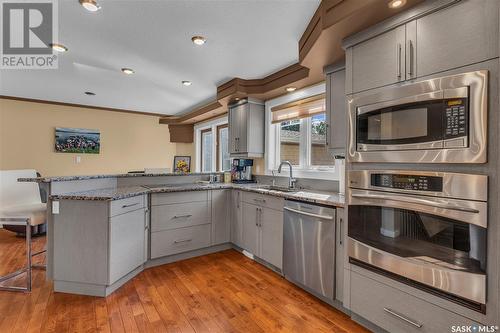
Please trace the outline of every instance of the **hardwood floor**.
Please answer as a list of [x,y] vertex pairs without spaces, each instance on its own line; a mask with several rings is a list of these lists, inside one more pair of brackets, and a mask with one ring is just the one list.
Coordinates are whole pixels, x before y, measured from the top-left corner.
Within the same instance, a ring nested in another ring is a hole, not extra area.
[[[45,271],[34,270],[33,291],[28,294],[0,291],[0,332],[214,332],[301,332],[368,332],[352,321],[349,317],[311,296],[261,265],[232,250],[161,266],[146,270],[107,298],[54,293],[51,282],[45,281]],[[23,266],[24,240],[0,228],[0,275]],[[46,237],[34,238],[34,249],[42,249]],[[11,283],[23,283],[19,279]]]

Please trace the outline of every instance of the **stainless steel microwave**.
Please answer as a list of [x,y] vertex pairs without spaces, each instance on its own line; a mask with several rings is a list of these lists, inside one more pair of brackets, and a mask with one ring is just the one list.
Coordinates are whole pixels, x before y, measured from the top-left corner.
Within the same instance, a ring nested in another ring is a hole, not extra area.
[[410,162],[433,163],[485,163],[487,159],[486,145],[487,141],[487,93],[488,71],[478,71],[432,79],[400,86],[384,88],[374,94],[360,94],[348,99],[349,111],[349,152],[348,157],[351,162],[396,162],[401,163]]

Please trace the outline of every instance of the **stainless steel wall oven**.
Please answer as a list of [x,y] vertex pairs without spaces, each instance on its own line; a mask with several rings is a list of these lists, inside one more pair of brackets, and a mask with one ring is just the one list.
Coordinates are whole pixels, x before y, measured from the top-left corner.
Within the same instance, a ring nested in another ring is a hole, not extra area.
[[348,250],[350,262],[451,300],[481,312],[485,311],[486,293],[487,176],[451,173],[408,171],[350,171],[348,177],[350,192],[348,202],[348,233],[349,241]]
[[435,163],[486,163],[486,138],[487,94],[488,72],[483,70],[428,80],[401,86],[384,88],[377,93],[369,95],[361,94],[348,100],[350,117],[349,159],[353,162],[412,162]]

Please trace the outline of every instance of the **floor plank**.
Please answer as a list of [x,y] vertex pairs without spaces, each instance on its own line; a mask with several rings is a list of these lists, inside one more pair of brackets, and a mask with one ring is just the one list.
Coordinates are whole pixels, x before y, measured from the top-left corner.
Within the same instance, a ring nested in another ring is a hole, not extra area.
[[[270,332],[298,332],[302,333],[317,332],[368,332],[347,316],[293,285],[277,274],[233,250],[221,252],[148,269],[143,272],[106,298],[54,293],[52,283],[45,280],[45,271],[33,270],[33,289],[31,293],[0,292],[0,332],[11,333],[100,332],[104,333],[127,332],[175,332],[184,333],[219,332],[265,333]],[[0,274],[5,274],[24,265],[24,240],[0,228]],[[45,237],[34,237],[33,250],[41,250],[45,243]],[[22,276],[8,283],[21,285],[25,280]],[[37,261],[44,260],[42,255]]]

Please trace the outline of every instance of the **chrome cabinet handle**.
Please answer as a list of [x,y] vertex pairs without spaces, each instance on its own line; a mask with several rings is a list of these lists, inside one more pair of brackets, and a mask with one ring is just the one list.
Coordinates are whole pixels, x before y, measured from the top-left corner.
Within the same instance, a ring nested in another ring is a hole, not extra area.
[[267,201],[264,199],[255,198],[253,199],[255,202],[259,202],[264,203]]
[[239,210],[240,206],[240,193],[238,190],[237,195],[237,207]]
[[342,245],[343,243],[343,237],[342,228],[343,222],[343,218],[340,218],[339,221],[339,244]]
[[320,219],[329,220],[333,220],[334,218],[333,216],[327,215],[323,215],[306,212],[298,210],[288,207],[284,207],[284,209],[291,212],[308,216],[315,217]]
[[182,215],[176,216],[178,215],[173,216],[173,219],[188,218],[192,216],[192,214],[188,214],[186,215]]
[[180,240],[175,240],[174,243],[176,244],[188,242],[192,241],[192,239],[182,239]]
[[258,212],[259,208],[256,208],[256,222],[255,222],[257,227],[258,225],[259,227],[259,221],[258,223],[259,216]]
[[444,204],[437,203],[429,200],[418,198],[409,198],[411,197],[401,198],[397,197],[388,195],[370,194],[351,194],[352,197],[370,199],[374,199],[389,200],[401,202],[412,203],[420,204],[436,208],[446,209],[470,213],[480,213],[480,211],[476,209],[472,208],[456,206]]
[[262,227],[262,209],[260,208],[258,208],[259,212],[259,227]]
[[139,204],[140,203],[135,203],[131,204],[128,204],[122,205],[122,208],[126,208],[135,206]]
[[402,48],[400,43],[398,43],[397,46],[397,75],[398,79],[401,79],[402,75],[401,66],[402,61],[401,60],[402,52]]
[[409,68],[407,72],[408,76],[411,77],[413,76],[413,44],[412,40],[409,40],[408,43],[408,50]]
[[414,321],[413,321],[406,317],[388,308],[383,307],[385,312],[390,314],[397,318],[402,320],[418,328],[421,328],[423,325]]

